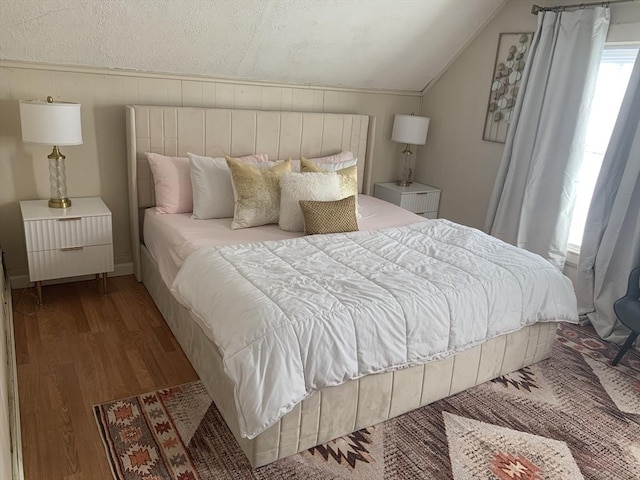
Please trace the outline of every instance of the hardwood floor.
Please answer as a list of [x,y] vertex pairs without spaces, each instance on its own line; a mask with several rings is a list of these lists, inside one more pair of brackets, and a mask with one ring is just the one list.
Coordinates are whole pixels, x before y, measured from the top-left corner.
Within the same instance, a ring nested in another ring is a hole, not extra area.
[[112,480],[112,476],[92,411],[92,405],[196,380],[198,377],[142,284],[137,283],[133,276],[109,278],[109,296],[103,296],[97,280],[43,287],[44,304],[37,309],[34,297],[28,293],[18,298],[21,292],[14,291],[14,317],[25,480],[63,479],[68,480]]

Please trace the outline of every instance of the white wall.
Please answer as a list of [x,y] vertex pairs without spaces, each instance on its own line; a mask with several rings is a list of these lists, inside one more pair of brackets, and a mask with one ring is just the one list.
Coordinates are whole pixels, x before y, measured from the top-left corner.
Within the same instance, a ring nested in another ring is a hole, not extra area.
[[134,73],[102,69],[85,69],[5,62],[0,62],[0,242],[5,250],[9,275],[14,276],[27,274],[27,262],[19,205],[20,200],[49,197],[48,163],[46,158],[51,148],[24,145],[21,141],[18,100],[40,98],[50,95],[57,99],[82,103],[83,145],[61,148],[66,157],[69,196],[101,196],[113,213],[115,263],[120,264],[131,262],[126,171],[124,104],[143,104],[350,113],[373,115],[377,117],[375,149],[372,176],[374,182],[394,179],[396,171],[394,163],[397,144],[390,141],[394,113],[420,112],[422,97],[419,92],[411,93],[321,88],[260,83],[243,83],[202,78]]
[[[431,118],[427,144],[418,149],[416,176],[418,181],[443,188],[439,216],[478,228],[483,228],[487,208],[502,154],[503,145],[482,140],[482,135],[499,34],[509,32],[532,32],[536,30],[537,17],[530,13],[532,2],[525,0],[511,0],[494,18],[455,61],[437,82],[425,91],[422,110],[423,115]],[[611,5],[611,25],[608,37],[608,42],[640,41],[640,3]],[[548,5],[568,2],[542,2],[538,5]]]

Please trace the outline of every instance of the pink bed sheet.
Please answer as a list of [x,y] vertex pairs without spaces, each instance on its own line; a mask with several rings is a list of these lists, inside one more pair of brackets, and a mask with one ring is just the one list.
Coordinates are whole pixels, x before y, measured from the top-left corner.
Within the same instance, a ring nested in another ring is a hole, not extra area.
[[[163,281],[170,287],[184,260],[190,254],[198,248],[293,238],[303,236],[302,232],[287,232],[279,229],[278,225],[269,225],[231,231],[231,218],[204,220],[191,219],[191,213],[181,214],[156,214],[154,207],[145,211],[143,238],[145,245],[158,265]],[[360,230],[372,230],[406,225],[428,220],[392,204],[370,196],[358,195],[360,217],[358,221]]]

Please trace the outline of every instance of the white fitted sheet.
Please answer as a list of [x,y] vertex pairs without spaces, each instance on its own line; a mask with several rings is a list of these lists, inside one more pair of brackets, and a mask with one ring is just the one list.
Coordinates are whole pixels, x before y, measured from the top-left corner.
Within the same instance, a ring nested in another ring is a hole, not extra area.
[[[280,229],[277,224],[236,230],[230,230],[231,218],[204,220],[191,219],[191,214],[156,214],[154,208],[145,210],[144,229],[144,243],[159,268],[161,276],[166,285],[170,287],[185,259],[188,255],[199,248],[293,238],[303,236],[303,232],[287,232]],[[359,195],[358,200],[361,217],[358,221],[360,230],[374,230],[384,228],[409,225],[418,222],[428,220],[390,203],[370,196]]]

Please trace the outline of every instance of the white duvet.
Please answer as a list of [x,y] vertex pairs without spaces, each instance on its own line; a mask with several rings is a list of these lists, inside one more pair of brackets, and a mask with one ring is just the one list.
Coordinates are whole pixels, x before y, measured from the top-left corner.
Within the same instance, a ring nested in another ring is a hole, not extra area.
[[378,231],[304,237],[288,240],[199,249],[187,258],[173,284],[173,293],[193,313],[206,335],[217,344],[223,357],[225,370],[235,385],[235,397],[242,437],[254,438],[315,391],[376,372],[387,371],[440,358],[533,323],[543,321],[577,321],[576,301],[571,282],[542,258],[477,231],[442,219]]

